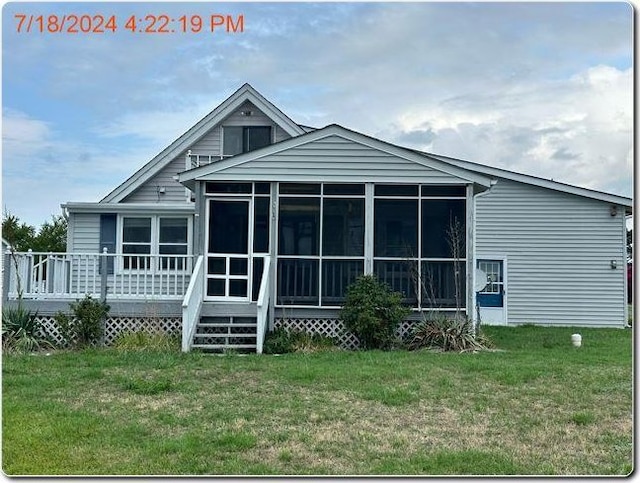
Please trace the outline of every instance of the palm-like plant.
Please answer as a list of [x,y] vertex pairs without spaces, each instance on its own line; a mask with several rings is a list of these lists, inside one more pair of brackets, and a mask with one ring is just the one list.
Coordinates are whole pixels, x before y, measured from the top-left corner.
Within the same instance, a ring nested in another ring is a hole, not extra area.
[[2,312],[2,349],[11,352],[29,352],[54,347],[46,338],[41,335],[41,322],[37,319],[38,313],[24,308],[21,303],[14,307],[5,307]]

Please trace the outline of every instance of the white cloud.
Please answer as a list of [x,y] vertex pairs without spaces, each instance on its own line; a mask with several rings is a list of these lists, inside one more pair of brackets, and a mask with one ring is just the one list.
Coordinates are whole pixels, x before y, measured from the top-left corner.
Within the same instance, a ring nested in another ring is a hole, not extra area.
[[23,156],[27,156],[49,147],[51,142],[52,134],[48,123],[40,120],[33,119],[21,112],[13,109],[3,108],[2,129],[2,145],[4,157]]
[[619,186],[620,179],[628,179],[628,185],[622,194],[631,195],[632,88],[632,69],[622,71],[605,65],[589,68],[567,80],[527,85],[508,92],[464,96],[419,110],[411,109],[397,117],[394,123],[395,128],[382,133],[388,137],[400,141],[409,139],[412,132],[430,131],[432,136],[422,142],[412,143],[412,147],[451,156],[601,190],[611,186]]

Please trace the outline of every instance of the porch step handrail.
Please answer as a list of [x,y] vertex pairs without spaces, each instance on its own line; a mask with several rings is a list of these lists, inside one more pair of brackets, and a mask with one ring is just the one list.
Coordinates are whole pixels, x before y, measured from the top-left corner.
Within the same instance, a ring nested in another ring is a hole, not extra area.
[[193,262],[193,255],[143,254],[68,252],[29,252],[8,252],[5,256],[4,270],[10,272],[5,275],[8,285],[6,289],[7,298],[14,299],[21,297],[27,299],[67,299],[80,298],[87,294],[96,297],[141,299],[156,298],[182,300],[189,283]]
[[266,333],[270,305],[271,285],[271,272],[270,268],[271,260],[270,256],[264,256],[264,264],[260,288],[257,301],[257,323],[256,352],[260,355],[263,351],[263,346]]
[[189,285],[182,303],[182,352],[187,352],[190,350],[197,323],[200,317],[203,302],[204,282],[204,256],[200,255],[196,261]]

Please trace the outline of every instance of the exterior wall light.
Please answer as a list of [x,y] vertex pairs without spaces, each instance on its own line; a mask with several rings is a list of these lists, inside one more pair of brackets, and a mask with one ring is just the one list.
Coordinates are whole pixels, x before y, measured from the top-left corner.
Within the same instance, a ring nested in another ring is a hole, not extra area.
[[615,205],[611,205],[610,209],[610,213],[612,217],[615,217],[617,214],[617,206]]
[[617,267],[617,262],[616,260],[612,260],[611,259],[610,264],[611,269],[616,269]]

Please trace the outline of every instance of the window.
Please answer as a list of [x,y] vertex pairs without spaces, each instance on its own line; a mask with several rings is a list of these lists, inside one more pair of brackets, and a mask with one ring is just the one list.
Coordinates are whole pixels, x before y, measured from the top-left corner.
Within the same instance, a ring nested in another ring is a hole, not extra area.
[[[134,216],[121,218],[121,251],[123,255],[122,268],[126,270],[150,270],[154,269],[169,270],[185,270],[189,269],[186,256],[189,252],[189,219],[185,217],[170,217],[152,216],[148,217]],[[143,255],[165,255],[158,258],[158,263],[152,263],[152,257]]]
[[271,126],[223,126],[223,156],[231,156],[255,150],[267,146],[271,144]]
[[123,219],[122,242],[122,254],[131,256],[124,256],[124,269],[150,269],[150,257],[139,257],[140,254],[151,254],[151,218],[136,218],[130,217]]
[[[158,253],[161,255],[187,255],[188,251],[188,220],[185,218],[159,218],[159,248]],[[164,269],[172,269],[185,270],[186,258],[172,257],[161,257],[161,267]]]

